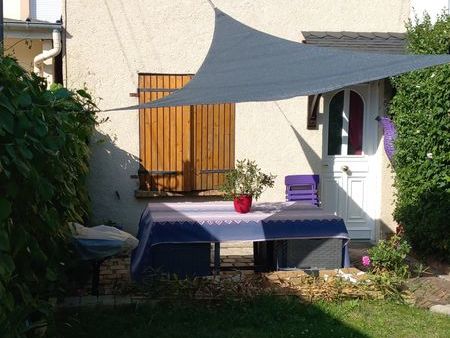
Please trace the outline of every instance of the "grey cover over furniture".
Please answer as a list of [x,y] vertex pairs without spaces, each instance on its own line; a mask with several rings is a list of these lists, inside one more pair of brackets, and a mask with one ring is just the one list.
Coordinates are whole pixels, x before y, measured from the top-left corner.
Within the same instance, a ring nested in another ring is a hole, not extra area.
[[274,260],[276,270],[291,269],[332,269],[341,268],[343,263],[343,258],[342,239],[330,238],[323,239],[298,239],[278,241],[274,241]]

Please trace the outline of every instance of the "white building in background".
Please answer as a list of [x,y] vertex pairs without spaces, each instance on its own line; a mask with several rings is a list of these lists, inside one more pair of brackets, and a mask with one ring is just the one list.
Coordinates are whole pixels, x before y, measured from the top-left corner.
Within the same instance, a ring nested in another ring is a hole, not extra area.
[[46,78],[49,83],[56,82],[62,82],[62,60],[61,56],[62,44],[62,26],[61,22],[62,6],[62,0],[7,0],[2,2],[4,3],[4,22],[5,34],[4,49],[6,54],[15,57],[22,66],[29,71],[33,71]]
[[436,16],[446,10],[450,15],[450,0],[411,0],[411,17],[412,19],[417,15],[418,18],[422,18],[424,13],[427,12],[430,16],[433,21],[435,20]]
[[50,22],[56,22],[61,20],[62,8],[62,0],[30,0],[30,18],[32,19]]
[[43,21],[54,23],[61,20],[62,8],[63,0],[4,0],[4,14],[5,18],[20,20],[25,20],[27,19]]

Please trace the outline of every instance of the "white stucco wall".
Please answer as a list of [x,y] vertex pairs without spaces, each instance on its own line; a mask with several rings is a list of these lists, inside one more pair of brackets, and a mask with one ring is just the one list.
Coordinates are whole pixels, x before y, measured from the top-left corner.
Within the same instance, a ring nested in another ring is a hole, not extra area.
[[[386,238],[386,235],[395,232],[397,224],[394,220],[392,215],[395,207],[395,200],[394,196],[396,191],[393,186],[395,173],[393,172],[391,164],[388,159],[384,151],[385,150],[380,148],[381,154],[380,152],[382,163],[381,171],[382,173],[380,182],[381,186],[381,194],[380,213],[378,223],[378,232],[375,237],[382,238]],[[380,144],[381,146],[382,142],[381,140]]]
[[[137,91],[137,72],[184,73],[195,73],[206,55],[212,36],[214,20],[214,13],[206,0],[107,0],[97,1],[95,5],[86,0],[72,0],[67,2],[64,17],[67,33],[65,60],[67,86],[73,87],[87,86],[100,101],[99,106],[104,109],[136,104],[137,100],[129,97],[129,93]],[[215,0],[215,4],[222,10],[239,20],[257,29],[291,40],[301,41],[301,30],[346,31],[381,31],[399,32],[404,31],[404,23],[409,17],[410,1],[372,0],[305,0],[301,1],[283,0],[242,1],[238,0]],[[278,175],[276,187],[263,195],[262,200],[282,200],[284,196],[284,175],[295,173],[309,173],[320,170],[322,130],[306,130],[306,98],[296,98],[278,103],[285,117],[274,102],[238,104],[236,120],[236,158],[248,157],[256,160],[263,169]],[[133,195],[138,183],[128,177],[137,172],[139,151],[138,136],[138,111],[103,113],[101,117],[109,117],[109,121],[98,126],[98,136],[104,139],[103,143],[93,144],[90,188],[93,204],[93,223],[109,219],[125,225],[127,230],[135,233],[141,210],[147,201],[137,201]],[[300,136],[296,136],[290,123]]]

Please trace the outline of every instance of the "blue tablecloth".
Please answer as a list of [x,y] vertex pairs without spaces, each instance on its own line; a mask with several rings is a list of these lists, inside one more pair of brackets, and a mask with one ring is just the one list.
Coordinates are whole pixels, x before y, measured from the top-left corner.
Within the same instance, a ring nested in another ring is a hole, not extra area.
[[152,247],[157,244],[170,243],[209,243],[233,241],[258,241],[292,239],[325,238],[343,238],[344,267],[350,266],[347,246],[349,235],[342,218],[325,212],[320,208],[300,202],[264,203],[254,205],[250,213],[244,214],[236,213],[231,202],[199,202],[197,203],[149,203],[141,215],[138,234],[139,245],[133,252],[131,260],[131,272],[133,279],[140,280],[142,275],[151,265]]

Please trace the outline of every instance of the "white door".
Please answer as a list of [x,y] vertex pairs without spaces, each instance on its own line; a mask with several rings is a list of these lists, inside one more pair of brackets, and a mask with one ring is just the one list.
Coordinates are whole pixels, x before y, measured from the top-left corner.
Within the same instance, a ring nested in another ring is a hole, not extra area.
[[377,124],[375,118],[377,114],[377,88],[376,83],[362,85],[344,89],[330,93],[324,96],[325,113],[324,126],[322,173],[321,178],[321,195],[322,207],[326,210],[340,216],[344,219],[352,239],[374,239],[374,209],[378,199],[375,187],[376,173],[376,167],[373,163],[377,136]]

